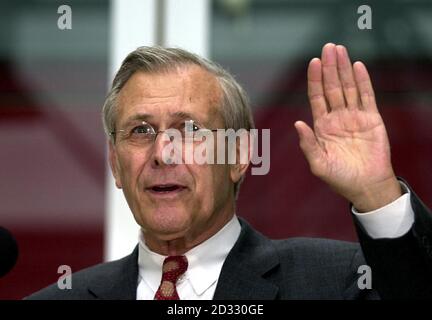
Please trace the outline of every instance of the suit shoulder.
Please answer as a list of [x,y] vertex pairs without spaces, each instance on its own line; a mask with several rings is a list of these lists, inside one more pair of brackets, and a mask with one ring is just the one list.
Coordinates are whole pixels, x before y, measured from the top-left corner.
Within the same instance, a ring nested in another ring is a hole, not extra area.
[[287,248],[313,250],[321,250],[325,249],[330,250],[356,250],[360,247],[358,243],[339,240],[320,238],[295,237],[293,238],[272,240],[277,247],[281,249]]
[[277,240],[272,240],[282,260],[287,259],[292,260],[312,262],[327,265],[341,264],[345,265],[353,263],[357,264],[364,261],[360,245],[358,243],[336,240],[317,238],[289,238],[291,239]]
[[128,256],[121,259],[109,262],[98,264],[84,269],[72,274],[72,289],[59,289],[57,282],[32,294],[24,298],[27,300],[64,300],[87,299],[95,299],[94,295],[87,289],[89,284],[96,283],[105,283],[109,284],[113,278],[117,277],[119,273],[121,273],[126,261],[130,257]]

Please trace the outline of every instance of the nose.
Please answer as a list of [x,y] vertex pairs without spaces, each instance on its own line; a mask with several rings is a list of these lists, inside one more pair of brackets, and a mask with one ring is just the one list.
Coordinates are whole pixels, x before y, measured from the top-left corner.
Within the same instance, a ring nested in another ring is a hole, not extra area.
[[153,168],[159,168],[167,166],[175,166],[178,161],[179,153],[178,149],[171,136],[169,132],[165,131],[159,131],[156,135],[153,145],[153,149],[151,155],[151,163]]

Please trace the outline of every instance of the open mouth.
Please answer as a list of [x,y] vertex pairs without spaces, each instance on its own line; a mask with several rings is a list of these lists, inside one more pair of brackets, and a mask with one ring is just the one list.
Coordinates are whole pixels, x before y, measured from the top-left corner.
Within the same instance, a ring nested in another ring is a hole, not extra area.
[[155,185],[147,189],[153,193],[160,194],[167,194],[179,192],[185,190],[186,188],[185,186],[174,184],[162,184],[158,185]]

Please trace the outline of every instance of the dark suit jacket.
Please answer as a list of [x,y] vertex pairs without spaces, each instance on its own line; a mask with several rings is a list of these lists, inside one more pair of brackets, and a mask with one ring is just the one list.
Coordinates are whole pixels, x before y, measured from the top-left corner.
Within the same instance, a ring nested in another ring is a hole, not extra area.
[[[242,228],[240,236],[224,263],[213,299],[358,299],[401,298],[432,298],[432,215],[412,191],[412,205],[415,212],[415,223],[408,233],[400,238],[373,240],[362,230],[361,226],[356,223],[360,244],[332,240],[299,238],[283,240],[270,240],[255,230],[244,220],[240,219]],[[71,290],[60,290],[55,284],[31,295],[27,299],[136,299],[136,294],[138,275],[138,246],[131,254],[119,260],[98,265],[73,274]],[[358,272],[359,265],[369,264],[372,271],[372,289],[360,290],[357,283],[360,276]]]

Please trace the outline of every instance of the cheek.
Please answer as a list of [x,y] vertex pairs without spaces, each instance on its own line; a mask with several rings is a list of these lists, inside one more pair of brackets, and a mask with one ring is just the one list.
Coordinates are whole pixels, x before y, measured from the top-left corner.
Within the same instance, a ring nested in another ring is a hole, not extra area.
[[120,168],[119,172],[122,183],[124,189],[135,189],[138,183],[139,177],[142,171],[145,164],[145,156],[137,152],[125,152],[120,155],[119,160],[119,164]]
[[229,193],[231,188],[229,187],[232,185],[230,175],[230,166],[228,165],[215,165],[215,177],[214,179],[218,194],[225,199],[226,197]]
[[227,165],[204,165],[202,166],[194,166],[192,175],[194,176],[196,187],[196,196],[198,200],[202,202],[201,204],[203,208],[212,209],[216,206],[218,206],[218,199],[226,199],[226,195],[228,194],[230,182],[229,177],[229,170]]

